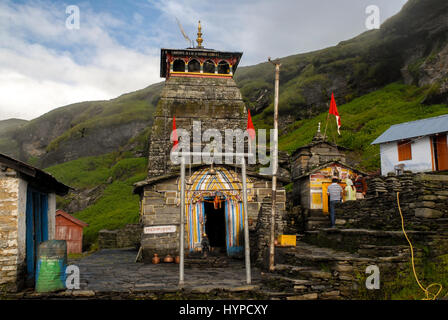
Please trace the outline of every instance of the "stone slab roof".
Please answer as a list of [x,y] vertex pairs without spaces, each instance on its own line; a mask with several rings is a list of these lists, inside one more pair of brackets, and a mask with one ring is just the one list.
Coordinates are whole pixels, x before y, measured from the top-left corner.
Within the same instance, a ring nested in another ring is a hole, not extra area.
[[[150,185],[156,184],[161,182],[172,178],[176,178],[180,176],[180,171],[176,171],[178,172],[173,172],[166,174],[153,177],[145,179],[145,180],[134,183],[134,189],[133,191],[135,195],[141,193],[143,187]],[[255,177],[264,180],[272,180],[272,175],[262,175],[252,171],[247,170],[246,172],[247,176]],[[284,183],[289,183],[290,181],[280,176],[277,176],[277,181]],[[236,168],[240,168],[239,166],[222,164],[218,164],[220,166]],[[197,169],[209,166],[208,165],[204,165],[200,165],[192,166],[192,169]]]
[[355,172],[364,176],[367,176],[367,174],[347,164],[340,161],[330,161],[321,165],[314,168],[313,168],[307,172],[296,178],[293,180],[298,180],[308,176],[317,171],[329,166],[333,164],[338,164],[349,169],[350,169]]

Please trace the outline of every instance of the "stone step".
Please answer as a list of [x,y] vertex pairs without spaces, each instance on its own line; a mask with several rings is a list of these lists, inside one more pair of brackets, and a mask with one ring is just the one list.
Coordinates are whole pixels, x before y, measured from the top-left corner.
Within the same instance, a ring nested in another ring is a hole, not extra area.
[[262,273],[262,283],[268,288],[282,291],[286,294],[294,292],[309,292],[312,288],[312,282],[306,279],[294,278],[281,275],[274,273]]
[[[392,247],[390,252],[387,253],[386,246],[397,246],[396,248],[400,252],[406,249],[402,248],[408,245],[402,231],[389,231],[379,230],[357,229],[323,228],[318,228],[315,230],[306,231],[303,240],[304,242],[318,246],[331,248],[339,251],[343,251],[353,253],[357,253],[364,255],[373,256],[367,252],[374,249],[367,247],[361,247],[372,245],[382,247],[381,251],[388,255],[394,252]],[[419,242],[419,239],[424,239],[428,236],[435,234],[430,231],[406,231],[412,242]],[[361,248],[361,251],[357,251]]]
[[274,272],[285,275],[290,276],[298,276],[301,271],[310,270],[312,269],[312,267],[306,266],[301,266],[285,264],[276,264],[274,267]]
[[410,249],[409,246],[403,245],[378,246],[375,245],[360,245],[357,251],[358,254],[363,256],[370,257],[376,257],[380,258],[391,257],[401,257],[405,256],[408,257],[410,253]]

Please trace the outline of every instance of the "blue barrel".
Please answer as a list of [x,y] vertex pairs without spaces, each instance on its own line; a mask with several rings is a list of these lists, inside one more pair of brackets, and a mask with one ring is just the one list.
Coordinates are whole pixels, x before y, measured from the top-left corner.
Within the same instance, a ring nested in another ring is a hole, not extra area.
[[50,240],[43,242],[39,245],[38,252],[36,272],[36,279],[35,288],[36,292],[52,292],[61,290],[65,290],[66,275],[65,273],[67,266],[67,246],[65,240]]

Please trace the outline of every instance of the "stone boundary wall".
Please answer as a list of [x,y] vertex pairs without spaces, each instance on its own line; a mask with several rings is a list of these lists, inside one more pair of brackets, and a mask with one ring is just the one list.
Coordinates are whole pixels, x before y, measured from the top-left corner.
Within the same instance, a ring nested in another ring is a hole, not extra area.
[[9,290],[14,290],[15,284],[18,278],[21,267],[18,260],[19,251],[18,244],[18,206],[19,180],[16,176],[16,172],[10,168],[5,172],[0,172],[0,287],[5,287]]
[[397,192],[399,192],[399,199],[406,230],[433,232],[436,236],[428,236],[428,243],[436,238],[441,239],[448,239],[448,175],[422,174],[415,174],[408,172],[399,176],[390,173],[387,177],[376,177],[370,180],[368,193],[366,199],[336,204],[336,217],[343,228],[348,228],[397,231],[401,230],[401,221],[397,201]]
[[[267,268],[269,264],[269,246],[271,230],[272,197],[265,197],[260,209],[255,227],[250,229],[251,233],[250,237],[251,247],[251,259],[258,267]],[[282,234],[286,228],[287,224],[287,217],[286,210],[282,209],[281,203],[277,207],[275,219],[275,238]]]
[[140,224],[127,224],[124,228],[115,230],[99,230],[98,240],[99,248],[102,249],[114,248],[139,247],[141,238],[142,228]]

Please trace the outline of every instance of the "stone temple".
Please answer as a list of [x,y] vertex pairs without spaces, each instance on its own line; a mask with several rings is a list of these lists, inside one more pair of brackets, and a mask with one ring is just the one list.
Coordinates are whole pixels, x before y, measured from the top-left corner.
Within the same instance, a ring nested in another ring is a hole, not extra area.
[[[154,121],[149,142],[148,176],[145,180],[135,184],[134,192],[140,195],[141,221],[143,228],[141,243],[143,260],[148,263],[154,255],[179,255],[180,205],[180,174],[179,165],[174,164],[169,157],[174,143],[170,140],[174,117],[177,130],[183,129],[190,133],[190,150],[203,150],[210,140],[203,141],[194,139],[193,129],[203,134],[208,129],[218,129],[222,136],[224,146],[225,129],[239,129],[244,133],[247,125],[247,111],[240,91],[233,78],[241,58],[242,52],[226,52],[209,49],[202,47],[201,29],[199,23],[198,44],[195,48],[179,49],[161,49],[161,77],[167,78],[154,115]],[[252,254],[266,252],[269,227],[268,220],[271,211],[272,177],[258,174],[249,167],[247,173],[247,184],[248,204],[246,209],[243,205],[241,167],[237,164],[225,164],[224,158],[222,164],[198,162],[187,164],[186,179],[185,253],[199,251],[203,233],[208,235],[210,246],[229,256],[238,257],[243,256],[244,242],[244,228],[248,227],[250,231]],[[281,234],[283,227],[282,218],[285,212],[286,195],[280,177],[277,191],[277,232]],[[244,214],[248,214],[248,226],[244,225]]]

